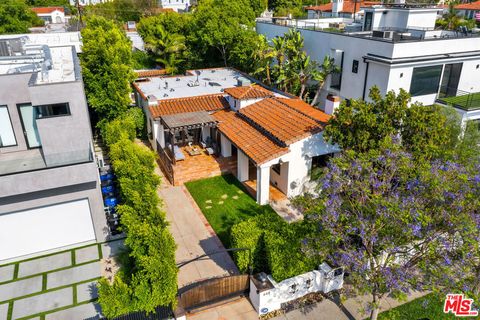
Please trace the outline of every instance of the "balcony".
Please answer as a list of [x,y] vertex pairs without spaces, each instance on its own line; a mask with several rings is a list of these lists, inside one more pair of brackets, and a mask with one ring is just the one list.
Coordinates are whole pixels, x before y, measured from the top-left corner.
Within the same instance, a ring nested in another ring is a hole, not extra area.
[[460,90],[454,90],[455,94],[446,94],[440,93],[437,97],[436,102],[445,105],[450,105],[458,109],[469,111],[480,109],[480,92],[473,93]]
[[32,149],[23,151],[0,154],[0,176],[4,176],[9,175],[35,171],[84,163],[92,162],[94,158],[91,149],[87,148],[80,150],[44,155],[42,149],[38,148],[39,149]]

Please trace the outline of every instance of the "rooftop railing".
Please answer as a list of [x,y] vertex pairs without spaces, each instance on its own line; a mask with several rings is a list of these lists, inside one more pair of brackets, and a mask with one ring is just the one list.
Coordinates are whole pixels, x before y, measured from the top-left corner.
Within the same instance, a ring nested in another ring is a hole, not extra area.
[[446,105],[450,105],[457,108],[467,111],[475,110],[480,109],[480,92],[473,93],[453,88],[448,88],[442,91],[450,92],[449,94],[439,93],[436,100],[439,103]]

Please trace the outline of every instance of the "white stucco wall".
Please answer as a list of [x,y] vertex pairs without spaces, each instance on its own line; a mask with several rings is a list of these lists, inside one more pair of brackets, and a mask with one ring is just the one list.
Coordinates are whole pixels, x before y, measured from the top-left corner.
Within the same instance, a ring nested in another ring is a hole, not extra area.
[[[312,157],[339,151],[341,150],[337,146],[333,146],[325,142],[323,138],[323,133],[319,133],[297,142],[296,142],[289,146],[290,152],[287,154],[275,159],[261,165],[261,167],[270,167],[271,165],[279,163],[280,159],[284,164],[288,163],[287,196],[290,197],[296,196],[302,193],[303,189],[303,184],[310,179],[311,159]],[[286,183],[280,179],[280,184]]]

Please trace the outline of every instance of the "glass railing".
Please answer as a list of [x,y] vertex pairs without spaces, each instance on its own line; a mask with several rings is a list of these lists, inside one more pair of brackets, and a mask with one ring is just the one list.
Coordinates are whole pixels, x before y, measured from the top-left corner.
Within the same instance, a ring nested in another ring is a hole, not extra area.
[[80,150],[49,154],[45,155],[42,149],[38,148],[39,149],[34,149],[16,152],[0,154],[0,176],[15,174],[61,167],[78,164],[92,162],[94,158],[91,148],[87,148]]
[[439,93],[436,100],[440,103],[462,109],[467,111],[472,110],[480,109],[480,92],[475,93],[459,90],[455,88],[446,88],[442,91],[449,93]]

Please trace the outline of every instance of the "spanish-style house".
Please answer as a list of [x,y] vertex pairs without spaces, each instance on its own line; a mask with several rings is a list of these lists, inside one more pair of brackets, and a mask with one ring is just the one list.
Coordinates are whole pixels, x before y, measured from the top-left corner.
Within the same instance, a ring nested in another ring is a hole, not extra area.
[[475,2],[462,3],[455,6],[455,8],[460,14],[461,15],[468,19],[475,19],[478,23],[480,20],[480,1],[473,1]]
[[239,180],[252,190],[259,204],[265,204],[278,195],[285,197],[296,196],[304,191],[312,169],[325,163],[326,158],[339,149],[324,141],[322,132],[330,116],[295,97],[273,89],[269,89],[249,76],[231,68],[219,68],[189,71],[183,76],[155,76],[142,77],[146,72],[138,73],[139,77],[134,84],[137,105],[143,108],[147,118],[147,127],[151,146],[159,153],[159,163],[169,180],[177,185],[190,180],[216,175],[229,171],[235,174]]
[[52,23],[57,24],[64,23],[66,22],[65,17],[65,12],[63,7],[35,7],[31,9],[34,11],[38,17],[45,21],[45,24],[49,24]]

